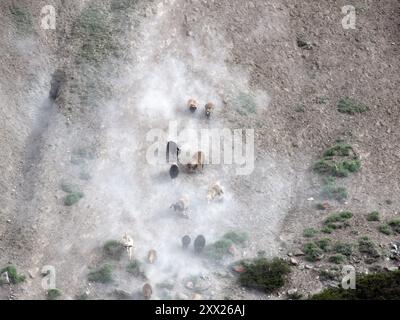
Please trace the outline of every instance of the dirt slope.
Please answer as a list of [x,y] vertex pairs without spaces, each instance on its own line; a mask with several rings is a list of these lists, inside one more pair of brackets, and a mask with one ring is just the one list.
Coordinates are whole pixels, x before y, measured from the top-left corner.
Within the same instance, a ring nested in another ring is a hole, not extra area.
[[[87,272],[103,263],[100,246],[108,239],[120,239],[126,230],[133,235],[137,255],[141,260],[152,247],[159,252],[159,264],[145,268],[153,286],[173,279],[176,287],[168,292],[157,288],[155,296],[191,298],[191,291],[184,287],[189,277],[200,274],[210,288],[202,294],[207,299],[239,298],[266,299],[267,295],[242,290],[227,270],[229,263],[244,257],[253,257],[263,250],[268,257],[286,254],[301,246],[303,229],[311,226],[318,228],[324,218],[334,211],[351,210],[355,215],[352,227],[361,235],[367,235],[386,248],[395,237],[384,236],[365,222],[365,214],[378,209],[386,220],[397,215],[399,186],[399,73],[399,1],[357,1],[357,30],[344,30],[341,25],[343,1],[182,1],[102,1],[57,1],[57,30],[42,30],[39,23],[40,11],[45,2],[3,1],[0,7],[1,29],[0,42],[7,45],[1,51],[1,90],[0,165],[2,176],[0,183],[0,266],[13,262],[28,278],[26,283],[12,288],[16,299],[45,299],[39,271],[44,265],[56,266],[57,286],[67,300],[89,289],[91,298],[115,298],[114,288],[132,292],[138,290],[144,281],[127,276],[123,267],[128,263],[125,258],[116,266],[114,283],[109,285],[87,284]],[[177,121],[180,128],[255,128],[255,170],[250,176],[237,176],[229,165],[211,166],[202,174],[184,175],[172,185],[165,173],[168,168],[148,165],[146,133],[155,128],[167,130],[170,121]],[[322,182],[309,168],[336,139],[342,139],[354,146],[362,161],[362,171],[340,181],[348,188],[349,198],[345,203],[332,201],[330,210],[321,213],[315,209]],[[210,244],[231,229],[247,231],[250,236],[248,248],[238,248],[236,255],[217,265],[183,253],[179,248],[181,236],[204,234]],[[194,96],[203,104],[212,99],[218,107],[212,122],[190,118],[181,111],[181,103]],[[296,288],[307,293],[322,288],[317,271],[296,269],[286,289]],[[194,204],[190,220],[176,219],[168,209],[169,205],[186,192]],[[352,116],[337,112],[337,102],[348,95],[370,106],[368,112]],[[208,186],[219,179],[226,189],[226,200],[212,207],[203,202]],[[59,187],[65,181],[76,183],[86,196],[71,208],[64,205],[65,192]],[[58,69],[65,75],[57,101],[48,99],[52,75]],[[356,241],[357,237],[341,230],[337,236],[346,241]],[[296,41],[301,38],[313,45],[311,50],[301,49]],[[9,288],[0,288],[1,299],[9,298]],[[248,109],[242,107],[240,99],[246,99]],[[323,96],[325,103],[316,103]]]

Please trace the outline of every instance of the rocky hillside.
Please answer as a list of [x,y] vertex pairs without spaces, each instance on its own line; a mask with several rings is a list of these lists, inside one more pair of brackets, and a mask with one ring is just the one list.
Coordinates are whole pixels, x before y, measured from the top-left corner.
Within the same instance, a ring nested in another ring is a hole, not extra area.
[[[47,30],[42,27],[44,1],[5,0],[0,3],[0,63],[0,92],[1,96],[0,157],[0,269],[13,264],[25,280],[0,287],[0,299],[43,299],[51,297],[42,284],[42,267],[54,266],[57,291],[63,299],[90,298],[141,298],[140,290],[145,283],[151,283],[155,298],[203,299],[284,299],[288,291],[305,296],[338,284],[341,266],[351,264],[361,273],[398,269],[399,263],[400,206],[399,95],[399,2],[395,0],[360,0],[353,3],[356,10],[356,29],[344,29],[342,25],[344,1],[307,1],[151,0],[54,1],[56,30]],[[166,165],[155,166],[148,163],[146,156],[150,143],[146,138],[151,129],[167,130],[173,120],[182,129],[255,129],[254,170],[250,175],[236,175],[236,170],[228,164],[206,166],[202,173],[191,174],[184,172],[171,183]],[[280,257],[292,265],[286,284],[272,294],[245,289],[237,282],[238,272],[232,271],[232,262],[258,257]],[[210,121],[184,112],[188,98],[197,98],[202,105],[212,100],[217,106]],[[181,237],[205,235],[207,253],[202,257],[181,249]],[[189,220],[178,217],[168,208],[185,194],[190,198]],[[224,189],[224,201],[209,204],[206,199],[207,189],[218,180]],[[135,242],[134,261],[130,261],[119,243],[126,231]],[[145,262],[150,249],[157,251],[157,263]]]

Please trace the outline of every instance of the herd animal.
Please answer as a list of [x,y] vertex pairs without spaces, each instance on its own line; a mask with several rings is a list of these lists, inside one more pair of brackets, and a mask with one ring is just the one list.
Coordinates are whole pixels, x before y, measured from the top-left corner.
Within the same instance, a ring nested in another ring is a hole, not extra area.
[[[172,141],[167,142],[166,155],[166,162],[171,165],[169,173],[172,180],[179,176],[179,165],[178,167],[180,150],[177,144]],[[170,206],[170,208],[180,215],[187,218],[190,204],[189,196],[184,195],[175,203]],[[197,151],[187,166],[188,172],[202,171],[205,163],[205,154],[201,151]],[[219,182],[217,182],[210,186],[207,195],[207,200],[210,202],[222,198],[224,192]],[[126,233],[125,233],[122,240],[122,244],[126,249],[130,260],[132,259],[134,244],[132,238]],[[195,239],[193,243],[195,253],[200,254],[204,249],[207,241],[203,235],[198,235]],[[151,299],[153,292],[152,286],[148,283],[145,283],[142,289],[143,297],[147,300]],[[216,106],[213,103],[209,102],[204,107],[205,117],[209,120]],[[190,99],[187,103],[187,107],[191,113],[196,113],[199,103],[194,99]],[[157,259],[157,254],[156,250],[152,249],[148,252],[147,261],[150,264],[154,264]],[[192,241],[190,235],[185,235],[181,240],[183,249],[187,249],[190,245]]]
[[[204,106],[205,115],[208,120],[211,116],[211,115],[215,108],[215,106],[213,103],[209,102]],[[191,113],[195,113],[196,112],[198,108],[198,104],[196,100],[194,99],[189,99],[188,103],[187,104],[188,108]]]
[[129,260],[132,260],[133,251],[134,247],[134,243],[132,238],[126,233],[125,233],[122,239],[122,244],[126,249],[128,254]]

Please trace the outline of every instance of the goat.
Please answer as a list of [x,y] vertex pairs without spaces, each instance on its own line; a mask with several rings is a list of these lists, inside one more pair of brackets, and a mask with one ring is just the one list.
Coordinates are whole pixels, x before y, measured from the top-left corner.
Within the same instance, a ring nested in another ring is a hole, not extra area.
[[191,98],[188,102],[188,104],[187,104],[190,111],[193,113],[197,110],[198,104],[196,100],[192,99]]
[[150,264],[153,264],[157,258],[157,254],[156,250],[153,249],[148,252],[148,256],[147,259]]
[[216,182],[212,185],[211,185],[207,193],[207,197],[208,203],[215,200],[216,199],[222,199],[224,192],[219,182]]
[[193,157],[191,162],[187,164],[187,168],[192,171],[194,171],[198,169],[199,167],[202,171],[203,170],[205,161],[205,156],[204,152],[200,151],[198,151]]
[[150,284],[146,283],[143,287],[142,289],[143,295],[146,300],[149,300],[151,297],[153,292],[152,288]]
[[134,243],[132,238],[126,233],[125,233],[122,239],[122,243],[125,248],[126,248],[129,258],[130,261],[132,258],[133,251],[134,247]]
[[215,107],[216,106],[212,103],[207,103],[205,106],[205,114],[207,118],[210,118],[211,114]]

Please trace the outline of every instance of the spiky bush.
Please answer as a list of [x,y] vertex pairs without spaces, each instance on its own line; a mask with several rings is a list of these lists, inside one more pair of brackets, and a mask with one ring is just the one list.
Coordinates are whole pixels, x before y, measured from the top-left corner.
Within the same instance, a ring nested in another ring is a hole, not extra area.
[[287,276],[290,272],[290,268],[287,262],[283,260],[275,257],[272,261],[265,258],[257,258],[249,261],[243,261],[241,262],[244,267],[245,271],[239,275],[239,280],[240,284],[245,287],[260,290],[269,293],[273,292],[280,288],[285,284]]
[[363,113],[369,110],[369,109],[366,105],[346,96],[345,98],[341,99],[338,104],[338,110],[339,112],[348,114],[353,115],[360,113]]
[[88,280],[92,282],[104,283],[109,283],[113,281],[112,275],[113,269],[112,265],[106,264],[98,269],[93,271],[88,274]]
[[369,213],[367,217],[367,221],[380,221],[380,216],[378,211],[374,211],[370,213]]
[[230,231],[223,236],[223,239],[228,240],[229,240],[235,244],[240,245],[241,245],[245,244],[248,239],[249,238],[247,233],[239,231]]
[[64,200],[65,207],[66,206],[72,206],[77,203],[84,197],[84,193],[82,192],[75,192],[68,194]]
[[49,289],[48,291],[47,289],[46,296],[48,300],[55,300],[61,296],[61,291],[58,289]]
[[400,219],[394,219],[388,222],[389,225],[392,229],[394,233],[400,234]]
[[125,251],[125,249],[122,243],[116,240],[108,240],[103,246],[103,250],[105,255],[109,258],[116,260],[120,260]]
[[308,243],[306,243],[303,247],[303,251],[305,254],[306,261],[307,260],[311,262],[314,262],[320,259],[323,253],[323,251],[316,243],[312,242]]

